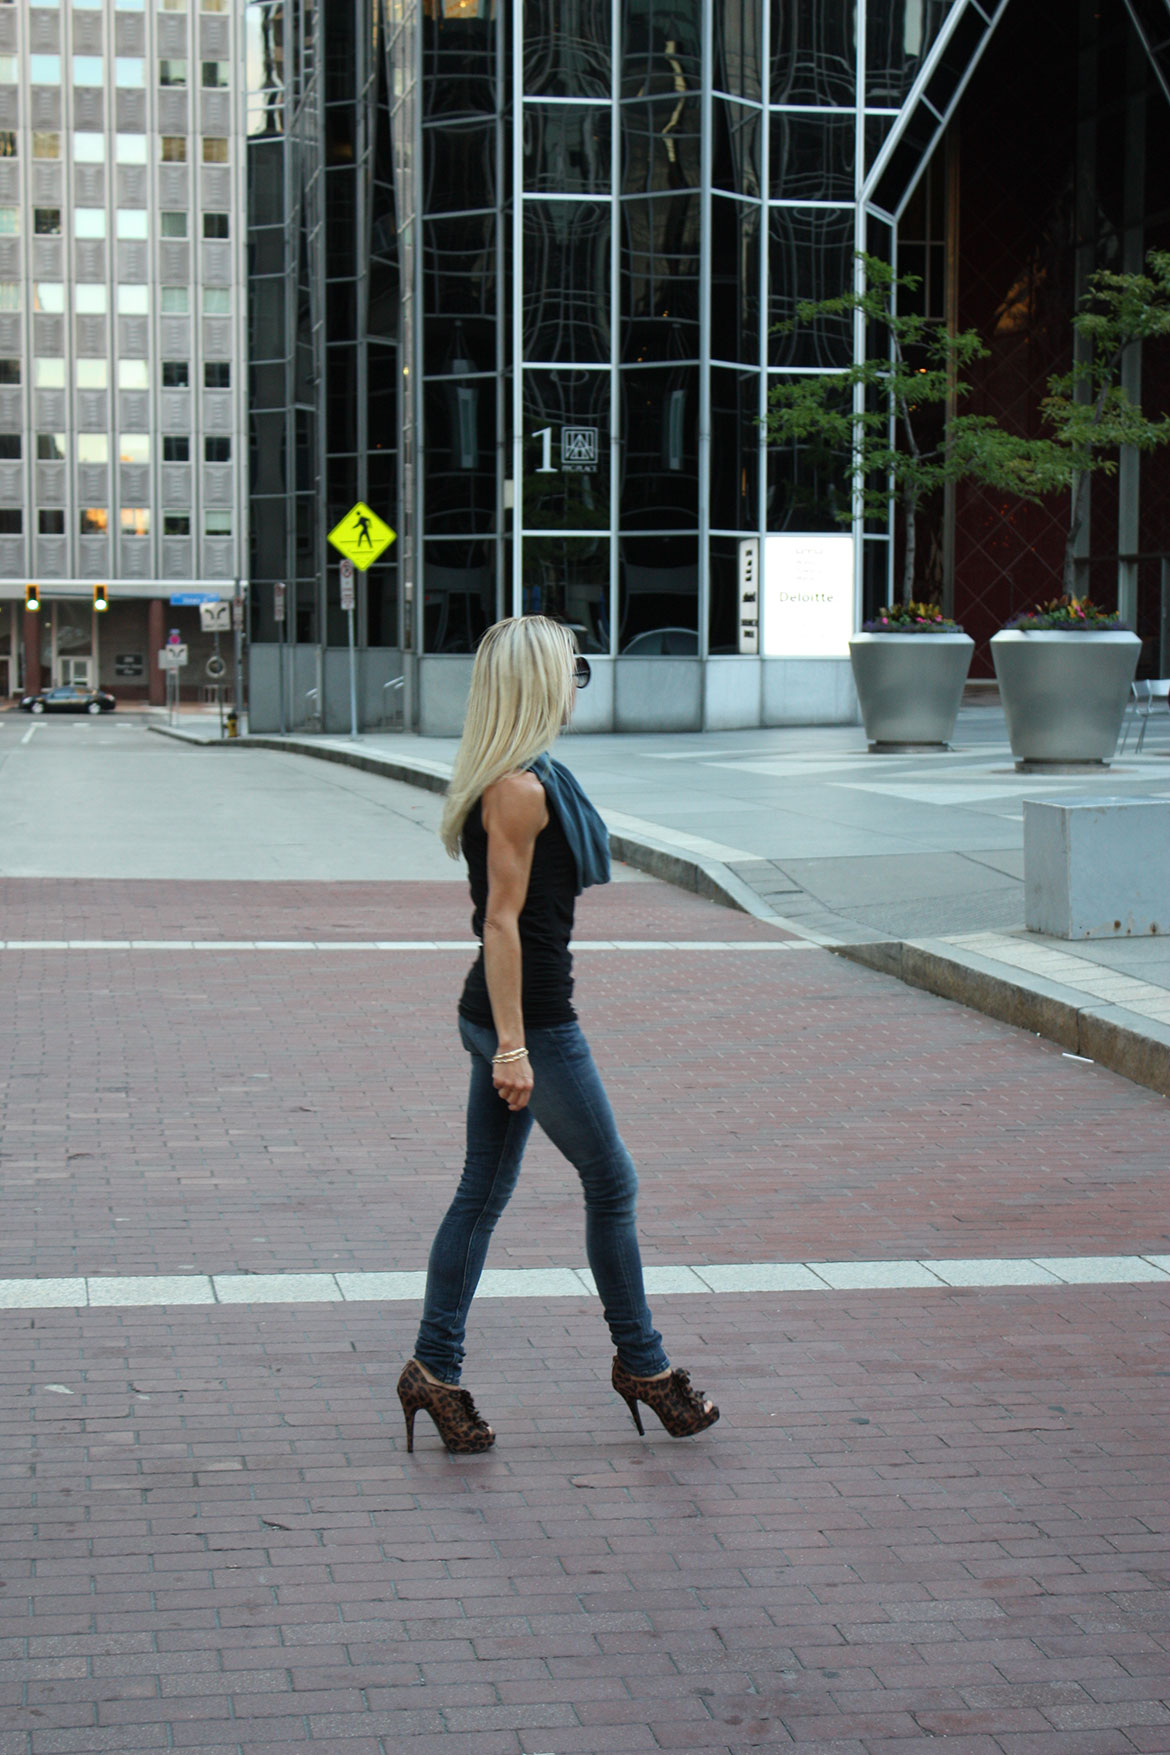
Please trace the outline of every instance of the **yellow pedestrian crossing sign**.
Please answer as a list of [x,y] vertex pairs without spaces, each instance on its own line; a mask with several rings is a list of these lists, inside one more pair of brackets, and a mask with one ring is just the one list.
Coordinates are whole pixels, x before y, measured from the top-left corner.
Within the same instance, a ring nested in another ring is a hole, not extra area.
[[328,534],[328,541],[359,569],[365,571],[396,538],[396,533],[365,504],[359,501]]

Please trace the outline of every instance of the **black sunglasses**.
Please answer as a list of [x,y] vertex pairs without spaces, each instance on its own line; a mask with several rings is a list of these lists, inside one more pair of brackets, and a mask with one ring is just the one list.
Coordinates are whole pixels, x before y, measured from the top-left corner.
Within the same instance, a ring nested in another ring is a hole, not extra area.
[[591,679],[591,668],[585,657],[577,656],[575,660],[574,681],[577,689],[584,689],[589,683]]

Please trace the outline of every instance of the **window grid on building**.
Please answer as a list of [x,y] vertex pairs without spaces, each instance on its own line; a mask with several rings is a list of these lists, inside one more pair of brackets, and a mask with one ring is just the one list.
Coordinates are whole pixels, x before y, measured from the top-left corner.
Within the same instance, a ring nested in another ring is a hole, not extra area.
[[[230,74],[241,62],[242,29],[233,8],[150,0],[134,6],[99,0],[93,6],[0,7],[0,355],[20,361],[19,383],[0,384],[0,502],[22,510],[19,533],[0,529],[0,581],[93,579],[160,589],[168,578],[233,580],[242,574],[242,470],[204,470],[205,436],[240,456],[245,373],[226,364],[243,358],[242,313],[230,295],[243,273],[243,82]],[[161,507],[182,500],[192,535],[175,544],[165,536]],[[173,397],[162,381],[163,360],[184,359],[192,386]],[[163,60],[185,61],[197,76],[179,89],[154,78]],[[191,462],[164,465],[163,437],[186,435]],[[159,222],[163,211],[185,218],[181,240]],[[33,436],[17,458],[4,455],[22,432]],[[99,440],[112,435],[105,462],[99,459]],[[216,517],[203,516],[213,494]]]

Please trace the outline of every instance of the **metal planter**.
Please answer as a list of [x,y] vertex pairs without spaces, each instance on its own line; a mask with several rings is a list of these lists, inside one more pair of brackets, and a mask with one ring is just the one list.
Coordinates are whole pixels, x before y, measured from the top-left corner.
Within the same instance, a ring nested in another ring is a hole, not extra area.
[[953,732],[975,642],[964,633],[927,634],[859,633],[850,640],[851,665],[871,753],[896,753],[903,750],[947,748]]
[[1016,766],[1025,769],[1064,765],[1107,764],[1114,754],[1141,647],[1139,636],[1125,631],[1080,632],[1053,629],[1025,632],[1007,629],[994,636],[990,644]]

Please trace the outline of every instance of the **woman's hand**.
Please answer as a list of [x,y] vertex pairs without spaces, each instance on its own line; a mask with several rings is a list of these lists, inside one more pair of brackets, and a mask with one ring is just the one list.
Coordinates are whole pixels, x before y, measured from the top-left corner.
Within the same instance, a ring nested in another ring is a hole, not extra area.
[[500,1097],[505,1100],[510,1111],[515,1112],[527,1107],[534,1084],[533,1072],[529,1060],[525,1057],[514,1061],[493,1066],[493,1083]]

